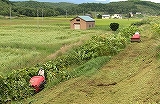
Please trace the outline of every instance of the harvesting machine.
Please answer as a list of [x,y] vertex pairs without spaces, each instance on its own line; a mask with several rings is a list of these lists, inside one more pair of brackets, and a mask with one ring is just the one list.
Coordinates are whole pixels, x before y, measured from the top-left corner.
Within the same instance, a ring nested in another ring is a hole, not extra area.
[[38,75],[32,77],[29,82],[30,82],[31,87],[33,87],[36,93],[40,91],[44,88],[44,85],[46,81],[45,82],[44,70],[42,69],[40,69]]
[[140,41],[140,36],[139,32],[136,32],[131,38],[131,42],[140,42],[141,40]]

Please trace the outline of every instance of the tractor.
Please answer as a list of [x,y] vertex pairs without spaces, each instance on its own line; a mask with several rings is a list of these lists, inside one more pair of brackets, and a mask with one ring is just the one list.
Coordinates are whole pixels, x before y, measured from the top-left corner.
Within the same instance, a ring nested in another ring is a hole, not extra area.
[[40,69],[38,75],[32,77],[29,82],[30,82],[30,86],[33,87],[36,93],[40,92],[44,87],[45,83],[46,83],[44,74],[44,70],[42,69]]
[[131,42],[140,42],[141,40],[140,41],[140,36],[139,32],[136,32],[131,38]]

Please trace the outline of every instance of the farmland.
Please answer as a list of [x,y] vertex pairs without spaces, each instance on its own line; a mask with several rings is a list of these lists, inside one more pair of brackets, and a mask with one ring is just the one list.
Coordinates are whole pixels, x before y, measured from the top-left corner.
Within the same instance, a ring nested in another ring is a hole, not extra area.
[[43,63],[48,59],[44,60],[47,56],[48,56],[60,49],[62,47],[67,45],[76,43],[76,42],[85,40],[90,37],[94,35],[104,34],[108,32],[109,30],[109,24],[112,22],[116,22],[120,23],[120,28],[129,26],[132,22],[139,21],[138,19],[125,20],[96,20],[96,26],[94,29],[86,30],[70,30],[69,23],[70,18],[39,18],[25,18],[23,19],[2,19],[0,22],[0,52],[1,50],[0,58],[1,56],[0,63],[0,72],[4,74],[5,73],[9,73],[11,70],[16,69],[34,66],[35,65],[39,63]]
[[[55,21],[61,23],[62,19],[53,19],[55,25],[49,25],[49,26],[44,33],[43,26],[44,27],[48,25],[40,25],[40,21],[37,17],[36,22],[30,21],[27,22],[33,24],[22,28],[18,25],[19,21],[18,19],[17,25],[8,25],[15,28],[11,30],[15,30],[25,34],[33,41],[31,41],[25,38],[24,40],[20,36],[16,38],[12,36],[13,40],[11,40],[7,43],[3,42],[1,44],[2,49],[4,53],[7,53],[6,57],[11,56],[7,59],[12,59],[15,63],[18,67],[13,68],[9,70],[9,68],[4,71],[8,74],[5,76],[4,74],[0,76],[0,84],[1,88],[0,91],[1,95],[0,98],[0,102],[19,100],[29,97],[34,94],[34,89],[31,88],[28,81],[32,76],[37,75],[37,70],[38,72],[39,67],[43,67],[45,70],[45,75],[47,80],[46,89],[65,81],[70,79],[75,78],[88,73],[92,73],[99,69],[103,65],[110,60],[112,56],[116,55],[126,47],[130,40],[130,36],[134,34],[136,30],[137,31],[141,31],[135,26],[130,26],[130,22],[131,23],[136,21],[134,19],[126,20],[114,20],[111,22],[117,22],[124,21],[125,26],[120,23],[120,28],[117,32],[113,32],[107,29],[110,22],[106,20],[102,20],[107,22],[106,29],[102,29],[100,25],[98,25],[94,28],[87,30],[70,30],[68,24],[64,24],[64,22],[61,24],[55,23]],[[50,27],[54,28],[52,34],[56,34],[53,39],[53,36],[49,37],[52,29]],[[60,47],[56,48],[52,48],[55,44]],[[140,21],[135,24],[141,24],[144,22]],[[15,59],[12,57],[12,54],[17,57]],[[18,26],[19,30],[16,30],[15,26]],[[19,59],[22,62],[16,63]],[[46,41],[42,41],[43,37]],[[13,21],[10,21],[10,24],[13,23]],[[45,38],[42,34],[43,33],[45,34]],[[29,37],[34,37],[33,40]],[[23,31],[27,29],[29,31]],[[15,34],[20,34],[18,33],[15,32]],[[34,23],[38,25],[33,25]],[[40,39],[41,41],[36,41]],[[72,49],[70,48],[75,47]],[[67,52],[65,51],[70,50]],[[34,53],[37,52],[37,54]],[[2,65],[5,66],[5,64]]]
[[[160,47],[159,26],[160,22],[158,18],[152,19],[149,24],[146,24],[138,27],[142,29],[141,34],[141,43],[131,43],[126,46],[126,48],[119,53],[113,56],[111,60],[103,66],[100,70],[88,73],[84,74],[84,75],[77,78],[73,78],[67,81],[61,83],[49,89],[43,90],[43,91],[28,99],[25,99],[23,103],[31,103],[36,104],[40,103],[45,104],[45,103],[50,104],[68,104],[72,103],[83,104],[83,103],[88,104],[117,104],[159,104],[160,102],[160,93],[159,89],[160,79],[159,81],[160,74],[159,67],[160,61]],[[101,60],[93,61],[91,66],[87,61],[87,66],[81,66],[80,69],[82,70],[88,68],[92,71],[98,66],[97,63],[100,63]],[[101,59],[103,58],[98,57]]]

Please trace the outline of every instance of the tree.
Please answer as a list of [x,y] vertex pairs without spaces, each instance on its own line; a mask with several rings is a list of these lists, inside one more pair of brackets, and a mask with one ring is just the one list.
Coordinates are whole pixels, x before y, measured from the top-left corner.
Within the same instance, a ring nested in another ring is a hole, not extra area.
[[97,19],[102,19],[102,15],[101,14],[97,14]]
[[138,2],[142,0],[140,0],[127,0],[133,2]]
[[127,15],[129,21],[129,18],[131,18],[131,14],[130,11]]
[[112,23],[111,22],[110,27],[112,30],[112,31],[116,31],[119,27],[119,24],[117,23]]

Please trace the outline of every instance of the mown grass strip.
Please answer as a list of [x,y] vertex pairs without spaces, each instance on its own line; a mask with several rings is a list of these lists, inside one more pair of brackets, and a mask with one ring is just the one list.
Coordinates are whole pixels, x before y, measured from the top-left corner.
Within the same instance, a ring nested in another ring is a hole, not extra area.
[[78,77],[82,75],[83,75],[87,76],[92,74],[99,69],[112,58],[109,56],[104,56],[100,57],[94,58],[90,60],[84,64],[74,69],[72,69],[74,70],[70,72],[70,76],[74,78],[74,77]]

